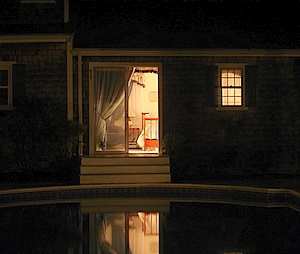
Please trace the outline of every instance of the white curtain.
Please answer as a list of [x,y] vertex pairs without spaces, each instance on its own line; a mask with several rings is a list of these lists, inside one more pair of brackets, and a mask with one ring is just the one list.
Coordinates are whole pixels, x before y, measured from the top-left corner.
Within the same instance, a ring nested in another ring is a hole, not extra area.
[[[123,98],[119,105],[116,109],[112,116],[111,117],[111,121],[115,121],[122,117],[123,113],[124,115],[125,105],[125,97],[123,97]],[[133,86],[134,82],[130,80],[128,83],[128,97],[129,97],[132,91]]]
[[135,116],[134,121],[135,126],[140,128],[141,130],[142,128],[142,114],[141,114],[144,110],[143,99],[144,101],[144,87],[140,85],[136,85],[136,84],[132,86],[132,91],[129,97],[129,108],[130,106],[133,110]]
[[125,95],[125,88],[128,83],[133,71],[132,67],[124,68],[126,67],[114,68],[116,67],[104,68],[99,67],[94,70],[95,71],[94,98],[95,120],[95,133],[96,149],[100,146],[101,148],[105,147],[106,137],[107,121],[115,111],[123,100]]
[[118,254],[106,240],[105,234],[106,232],[106,222],[105,215],[103,214],[96,214],[96,225],[97,245],[97,254]]
[[133,254],[143,254],[145,253],[144,248],[144,238],[143,227],[143,223],[140,217],[136,215],[131,217],[133,225],[132,226],[129,230],[129,237],[130,249],[132,253]]

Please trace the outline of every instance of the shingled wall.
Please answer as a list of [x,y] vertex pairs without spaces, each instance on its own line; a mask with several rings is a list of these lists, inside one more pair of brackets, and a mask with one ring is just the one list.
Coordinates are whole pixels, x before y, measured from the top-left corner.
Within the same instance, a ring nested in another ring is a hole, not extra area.
[[20,96],[25,95],[31,96],[33,95],[41,97],[50,96],[56,98],[62,103],[66,104],[67,88],[66,82],[67,72],[66,43],[5,43],[0,45],[0,61],[14,61],[13,70],[13,79],[14,99]]
[[[296,171],[299,164],[299,98],[300,68],[299,59],[292,57],[150,57],[84,57],[83,71],[85,110],[84,114],[86,123],[88,123],[87,99],[88,91],[88,62],[158,62],[162,63],[163,123],[164,136],[168,133],[177,133],[188,138],[193,141],[193,150],[197,150],[199,157],[206,151],[210,151],[210,160],[217,161],[221,158],[222,170],[226,167],[239,171],[256,171],[260,172],[281,171]],[[215,66],[216,63],[243,63],[247,66],[254,66],[256,71],[249,75],[246,94],[248,110],[236,111],[218,111],[209,102],[209,88],[212,84],[209,80],[207,68]]]
[[[290,171],[297,170],[299,162],[299,136],[298,132],[299,126],[299,59],[284,57],[196,57],[190,58],[174,57],[164,59],[163,71],[164,107],[164,132],[179,133],[187,135],[197,143],[199,148],[199,153],[209,148],[213,154],[211,158],[217,160],[222,156],[221,163],[226,166],[233,167],[237,170],[256,170],[260,172],[279,171]],[[251,73],[252,77],[246,78],[246,104],[249,110],[241,111],[219,111],[207,104],[207,96],[210,96],[206,89],[210,86],[205,66],[211,66],[217,63],[244,63],[248,66],[256,66],[256,72]]]

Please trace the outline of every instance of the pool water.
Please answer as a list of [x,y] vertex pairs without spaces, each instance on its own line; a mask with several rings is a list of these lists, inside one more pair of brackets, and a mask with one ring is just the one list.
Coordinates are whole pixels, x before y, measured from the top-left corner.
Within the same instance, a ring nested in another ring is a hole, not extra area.
[[0,248],[2,254],[45,254],[49,253],[54,254],[64,253],[68,254],[113,253],[123,254],[189,253],[243,254],[250,253],[300,253],[300,221],[299,212],[285,207],[277,208],[215,203],[193,202],[169,202],[169,209],[157,210],[157,206],[148,206],[146,210],[125,208],[123,212],[119,209],[103,209],[99,208],[89,211],[82,209],[82,203],[59,203],[6,207],[0,209],[1,218],[0,233]]

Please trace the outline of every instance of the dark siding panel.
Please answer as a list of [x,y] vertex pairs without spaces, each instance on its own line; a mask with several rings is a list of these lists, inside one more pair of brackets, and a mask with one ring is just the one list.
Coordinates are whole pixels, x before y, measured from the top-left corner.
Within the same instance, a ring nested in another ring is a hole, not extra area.
[[294,84],[294,88],[297,93],[298,96],[300,96],[300,58],[296,57],[298,58],[295,58],[293,65],[293,70]]
[[256,107],[257,105],[257,84],[258,70],[258,66],[256,65],[246,65],[245,70],[245,77],[246,95],[246,106],[249,107]]
[[13,105],[17,105],[20,99],[25,96],[26,92],[25,72],[25,65],[23,64],[14,64],[12,70],[12,77],[13,95]]
[[[299,127],[299,123],[300,115],[299,117],[300,107],[300,57],[295,57],[293,64],[293,79],[292,92],[289,94],[292,95],[291,101],[293,102],[293,106],[291,106],[290,115],[291,116],[293,116],[291,120],[290,119],[290,124],[287,124],[287,126],[298,126],[293,130],[298,130],[294,133],[297,135],[298,133]],[[299,152],[299,145],[300,141],[299,137],[300,136],[296,136],[297,143],[296,148]],[[295,159],[297,160],[297,163],[300,163],[299,157]]]
[[218,67],[216,66],[205,66],[205,80],[206,92],[207,106],[210,107],[217,107],[218,105],[218,99],[217,95],[218,89]]

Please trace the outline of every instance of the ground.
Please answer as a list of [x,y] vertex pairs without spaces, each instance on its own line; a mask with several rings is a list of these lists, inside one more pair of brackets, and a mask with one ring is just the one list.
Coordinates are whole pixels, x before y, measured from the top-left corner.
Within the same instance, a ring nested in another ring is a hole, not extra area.
[[[210,185],[224,185],[241,186],[263,188],[288,189],[294,190],[300,192],[300,175],[296,174],[290,175],[279,174],[267,175],[261,175],[226,176],[218,177],[207,177],[204,179],[196,179],[192,181],[189,181],[189,183],[201,184]],[[0,189],[4,190],[5,189],[29,188],[36,187],[64,186],[69,185],[75,185],[80,183],[74,181],[64,181],[56,176],[51,174],[44,174],[38,173],[34,176],[27,175],[23,173],[13,174],[3,174],[2,172],[0,179]]]

